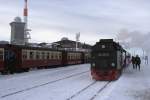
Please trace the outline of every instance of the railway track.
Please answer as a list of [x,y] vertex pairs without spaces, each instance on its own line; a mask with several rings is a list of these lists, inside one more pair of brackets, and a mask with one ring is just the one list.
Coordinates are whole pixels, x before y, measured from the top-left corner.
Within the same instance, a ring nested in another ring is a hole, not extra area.
[[79,73],[73,74],[69,76],[62,78],[52,81],[47,82],[39,85],[34,86],[24,89],[10,93],[3,95],[0,97],[3,98],[8,97],[16,94],[24,92],[37,88],[47,85],[52,84],[56,82],[64,80],[70,78],[78,76],[85,73],[89,72],[89,69],[88,71],[84,71]]
[[76,93],[74,94],[70,97],[65,100],[70,100],[79,95],[79,94],[87,89],[92,86],[97,82],[95,81],[93,82],[82,89]]
[[[96,84],[96,81],[93,82],[82,89],[74,94],[70,97],[65,100],[71,100],[79,95],[86,90],[91,87],[95,84]],[[106,82],[108,83],[104,84],[104,86],[99,89],[96,93],[97,94],[95,94],[88,100],[94,100],[97,96],[97,95],[103,91],[111,82]]]
[[106,83],[103,87],[98,90],[94,96],[89,99],[90,100],[94,100],[106,87],[112,82],[110,81]]

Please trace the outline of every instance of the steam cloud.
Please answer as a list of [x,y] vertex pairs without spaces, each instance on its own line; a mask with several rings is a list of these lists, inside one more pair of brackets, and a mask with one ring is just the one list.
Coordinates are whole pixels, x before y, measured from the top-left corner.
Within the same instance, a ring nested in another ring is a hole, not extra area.
[[140,48],[144,50],[145,51],[147,52],[145,53],[150,53],[150,45],[149,47],[150,43],[150,33],[143,33],[139,31],[135,31],[129,32],[128,30],[124,29],[123,29],[118,33],[117,38],[118,40],[123,43],[127,45],[129,49],[130,48]]

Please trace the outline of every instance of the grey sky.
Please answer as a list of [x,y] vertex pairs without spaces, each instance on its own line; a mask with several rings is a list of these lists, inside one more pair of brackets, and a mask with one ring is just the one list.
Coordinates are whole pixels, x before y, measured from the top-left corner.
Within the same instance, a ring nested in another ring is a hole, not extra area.
[[[130,31],[138,30],[144,33],[146,33],[150,32],[150,27],[149,29],[150,23],[150,5],[149,7],[150,1],[148,0],[29,0],[29,26],[32,30],[31,34],[32,38],[31,41],[34,42],[51,42],[59,40],[63,37],[67,37],[73,40],[75,40],[75,33],[80,32],[81,36],[80,41],[88,43],[93,44],[101,38],[109,38],[113,37],[114,38],[117,33],[122,29],[126,29]],[[10,38],[10,28],[9,23],[15,18],[13,17],[19,16],[23,18],[22,13],[23,15],[23,5],[24,7],[23,1],[25,0],[1,0],[0,7],[0,13],[2,14],[0,17],[0,33],[1,35],[0,40],[9,40]]]

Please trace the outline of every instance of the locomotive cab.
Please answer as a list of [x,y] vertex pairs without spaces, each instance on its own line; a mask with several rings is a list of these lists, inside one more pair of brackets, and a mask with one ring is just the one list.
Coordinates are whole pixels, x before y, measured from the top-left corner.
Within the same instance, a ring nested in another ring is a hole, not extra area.
[[97,44],[92,47],[92,54],[91,52],[92,57],[91,64],[91,73],[93,78],[97,80],[114,80],[118,78],[121,73],[122,68],[124,64],[124,61],[123,61],[125,57],[122,55],[125,55],[125,52],[119,44],[112,41],[114,40],[110,39],[102,39],[101,41],[96,43]]

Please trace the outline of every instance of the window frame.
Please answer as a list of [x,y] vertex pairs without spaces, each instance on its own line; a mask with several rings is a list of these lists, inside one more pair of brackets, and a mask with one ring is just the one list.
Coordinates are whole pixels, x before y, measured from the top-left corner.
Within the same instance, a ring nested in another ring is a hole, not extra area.
[[0,60],[4,61],[4,48],[0,48],[0,52],[1,50],[2,52],[0,55],[1,56],[3,57],[0,57]]

